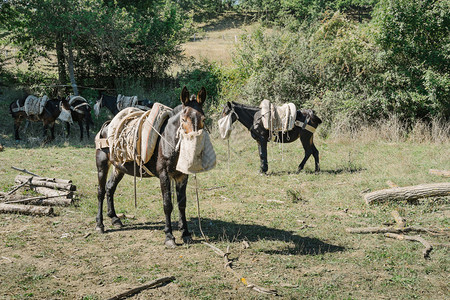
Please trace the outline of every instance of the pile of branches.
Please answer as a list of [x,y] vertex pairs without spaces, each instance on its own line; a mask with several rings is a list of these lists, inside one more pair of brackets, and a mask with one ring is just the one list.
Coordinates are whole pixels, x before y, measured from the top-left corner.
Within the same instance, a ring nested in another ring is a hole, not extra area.
[[53,206],[69,206],[73,204],[76,187],[71,180],[55,178],[42,177],[23,169],[12,167],[14,169],[25,173],[28,175],[17,175],[15,178],[15,185],[9,192],[0,192],[0,213],[13,213],[29,215],[54,215]]

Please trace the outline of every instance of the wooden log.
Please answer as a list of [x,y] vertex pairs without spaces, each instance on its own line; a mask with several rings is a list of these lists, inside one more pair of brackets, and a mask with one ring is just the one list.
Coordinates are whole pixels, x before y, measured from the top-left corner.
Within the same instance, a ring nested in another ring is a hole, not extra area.
[[16,178],[33,178],[33,180],[42,181],[54,182],[59,183],[67,184],[72,183],[72,180],[56,178],[44,177],[36,176],[18,175],[17,174]]
[[48,216],[53,215],[53,208],[51,207],[32,206],[30,205],[10,204],[0,203],[0,213],[14,213],[28,215],[33,215]]
[[424,258],[429,258],[429,255],[433,248],[431,244],[429,244],[426,240],[419,236],[411,236],[398,234],[392,233],[385,233],[386,238],[387,237],[394,238],[399,240],[403,240],[414,241],[422,243],[425,247],[424,251],[423,249],[423,254]]
[[450,182],[443,183],[425,184],[413,186],[388,189],[380,190],[365,194],[364,198],[367,204],[379,203],[391,200],[396,201],[404,200],[411,201],[423,198],[441,196],[446,196],[450,195]]
[[[56,189],[71,191],[75,191],[76,190],[76,186],[70,183],[64,182],[56,182],[56,179],[54,179],[46,178],[50,180],[41,179],[44,177],[31,177],[30,185],[33,186],[38,186],[51,188]],[[15,179],[15,182],[20,184],[21,183],[29,181],[31,176],[17,175]]]
[[430,174],[446,177],[450,177],[450,171],[444,170],[430,169],[429,171],[429,175]]
[[64,207],[69,206],[73,204],[73,199],[69,198],[62,198],[58,197],[56,198],[51,198],[39,200],[39,202],[35,204],[38,204],[44,206],[62,206]]
[[133,296],[134,295],[146,289],[152,288],[163,285],[175,280],[175,277],[171,276],[169,277],[165,277],[157,279],[149,283],[133,289],[127,291],[115,296],[108,299],[109,300],[117,300],[122,299]]
[[44,187],[32,187],[32,189],[36,192],[49,197],[53,197],[56,196],[61,198],[62,199],[72,199],[73,197],[73,192],[71,191],[63,191],[55,190],[50,188]]

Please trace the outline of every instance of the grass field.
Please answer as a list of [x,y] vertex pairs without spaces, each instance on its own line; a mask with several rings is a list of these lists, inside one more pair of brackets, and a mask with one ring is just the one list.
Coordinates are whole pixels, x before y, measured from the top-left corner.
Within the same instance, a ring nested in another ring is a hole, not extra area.
[[[450,144],[448,140],[438,143],[373,138],[376,134],[365,133],[357,138],[345,137],[321,138],[320,131],[316,138],[316,144],[320,152],[322,172],[315,174],[312,158],[301,174],[294,173],[303,156],[300,142],[281,146],[273,144],[269,145],[269,171],[267,176],[258,175],[259,162],[256,144],[242,126],[237,126],[231,137],[229,161],[227,142],[220,140],[213,127],[212,140],[217,156],[217,168],[198,175],[202,228],[210,242],[224,251],[229,247],[234,268],[249,281],[264,287],[276,289],[283,299],[449,299],[449,275],[448,235],[438,236],[423,234],[424,238],[435,246],[428,261],[422,257],[422,244],[389,239],[380,234],[358,235],[346,233],[345,228],[375,226],[393,222],[390,212],[397,209],[409,225],[449,229],[449,197],[425,199],[415,204],[391,203],[366,206],[361,193],[386,188],[388,179],[400,186],[449,181],[444,178],[428,174],[429,168],[450,170]],[[42,217],[0,214],[0,299],[104,299],[163,276],[176,276],[174,282],[160,288],[143,291],[131,299],[268,299],[272,297],[249,290],[224,269],[222,259],[201,242],[195,197],[195,181],[191,176],[188,188],[187,215],[195,243],[189,246],[181,245],[174,251],[164,248],[164,217],[158,179],[137,180],[138,208],[134,207],[132,176],[124,178],[116,193],[116,211],[134,217],[125,219],[125,227],[120,230],[110,227],[109,219],[105,216],[106,233],[102,236],[95,232],[96,198],[97,185],[93,141],[78,142],[76,127],[70,139],[63,139],[61,126],[57,125],[57,141],[43,146],[34,137],[41,129],[36,123],[24,133],[24,142],[17,144],[12,140],[11,122],[5,113],[7,104],[1,101],[0,141],[6,148],[0,155],[0,190],[7,191],[12,188],[17,173],[11,166],[25,168],[43,176],[72,179],[77,188],[78,205],[72,207],[56,209],[56,217]],[[245,249],[242,241],[247,241],[251,247]],[[178,220],[176,209],[172,220]]]

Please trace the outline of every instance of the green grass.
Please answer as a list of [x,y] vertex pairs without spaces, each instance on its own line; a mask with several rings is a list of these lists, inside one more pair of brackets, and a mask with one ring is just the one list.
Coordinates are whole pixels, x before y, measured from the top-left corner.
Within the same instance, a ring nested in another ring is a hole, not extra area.
[[[389,211],[396,209],[412,225],[441,228],[448,228],[449,212],[448,197],[425,199],[416,204],[395,203],[367,206],[362,197],[363,192],[387,188],[387,179],[401,186],[447,181],[440,177],[428,174],[428,169],[450,169],[450,143],[414,143],[407,140],[392,142],[377,139],[325,138],[316,137],[316,144],[320,152],[322,172],[315,174],[312,157],[301,174],[294,173],[303,156],[300,142],[281,146],[269,144],[269,171],[267,176],[260,175],[256,144],[242,127],[238,126],[231,138],[231,158],[228,162],[228,145],[213,132],[212,139],[217,155],[216,169],[198,175],[202,227],[210,242],[223,250],[230,246],[231,258],[237,271],[256,284],[275,289],[286,299],[353,299],[370,298],[443,299],[448,296],[447,274],[449,265],[447,248],[436,245],[429,260],[423,260],[421,244],[388,239],[380,235],[352,235],[345,232],[346,227],[377,226],[393,221]],[[6,128],[2,133],[5,150],[0,153],[0,191],[10,189],[18,172],[10,166],[21,167],[43,176],[72,179],[77,188],[78,206],[56,209],[56,217],[37,217],[0,214],[1,253],[0,270],[3,275],[0,295],[7,298],[66,298],[103,299],[162,276],[174,275],[177,280],[167,286],[142,292],[142,298],[165,297],[207,299],[261,299],[269,297],[248,290],[223,268],[222,259],[201,243],[170,250],[164,249],[163,214],[160,188],[158,179],[144,179],[137,182],[138,208],[134,207],[132,177],[125,177],[117,189],[115,203],[118,212],[135,215],[135,219],[127,219],[125,229],[100,235],[94,231],[97,206],[96,194],[97,186],[92,137],[90,142],[79,142],[75,136],[67,140],[61,137],[48,145],[16,144]],[[202,241],[198,225],[195,197],[195,182],[192,176],[188,186],[187,218],[195,241]],[[431,243],[444,244],[448,242],[447,236],[422,235]],[[289,191],[294,191],[302,201],[294,201]],[[241,244],[245,239],[251,247],[245,250]],[[113,229],[105,214],[106,229]],[[173,222],[178,219],[176,208],[173,214]]]

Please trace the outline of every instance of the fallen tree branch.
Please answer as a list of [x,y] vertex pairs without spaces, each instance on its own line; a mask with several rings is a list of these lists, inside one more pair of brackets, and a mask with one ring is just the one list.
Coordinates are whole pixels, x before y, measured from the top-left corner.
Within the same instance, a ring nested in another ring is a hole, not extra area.
[[410,226],[412,227],[397,228],[399,227],[374,227],[352,228],[346,228],[346,232],[351,233],[361,234],[382,233],[395,233],[400,234],[398,233],[416,232],[429,233],[434,235],[438,235],[443,233],[443,229],[438,230],[427,228],[420,227],[416,227]]
[[277,291],[272,289],[268,289],[258,286],[247,281],[247,279],[243,277],[233,269],[231,265],[232,263],[228,258],[229,253],[227,248],[227,252],[225,254],[223,251],[216,247],[206,242],[201,242],[211,248],[218,255],[223,257],[224,263],[225,268],[233,274],[240,282],[244,283],[247,287],[247,288],[252,289],[260,293],[273,295],[277,295]]
[[424,258],[429,258],[429,255],[433,248],[431,244],[429,244],[426,240],[419,236],[411,236],[399,234],[391,233],[385,233],[385,236],[390,238],[394,238],[400,240],[404,240],[420,242],[421,244],[425,246],[425,250],[424,248],[423,253]]
[[450,182],[443,183],[425,184],[420,185],[387,189],[380,190],[365,194],[364,198],[367,204],[371,204],[375,203],[384,202],[390,200],[397,201],[404,200],[411,201],[423,198],[441,196],[446,196],[450,195]]
[[35,176],[40,176],[38,175],[33,173],[25,169],[21,169],[13,166],[11,166],[11,168],[18,171],[23,172],[27,174]]
[[157,279],[149,283],[122,293],[113,297],[112,297],[107,300],[117,300],[122,299],[133,296],[134,295],[146,289],[155,288],[153,287],[160,286],[166,284],[175,280],[175,276],[171,276],[169,277],[165,277]]
[[0,203],[0,213],[15,213],[27,215],[35,215],[48,216],[53,215],[53,209],[54,208],[50,207],[32,206],[30,205],[10,204]]

